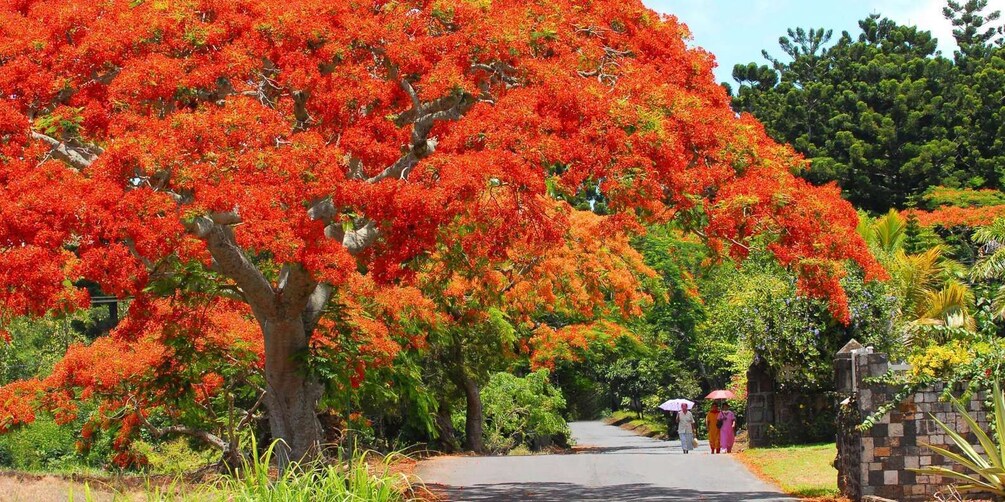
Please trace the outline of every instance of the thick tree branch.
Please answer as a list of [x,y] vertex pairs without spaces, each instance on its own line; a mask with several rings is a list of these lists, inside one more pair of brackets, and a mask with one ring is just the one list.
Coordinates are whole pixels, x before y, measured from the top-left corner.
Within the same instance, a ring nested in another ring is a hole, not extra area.
[[311,295],[303,312],[302,317],[306,334],[310,336],[316,327],[333,292],[333,287],[325,283],[319,283],[315,288]]
[[[411,171],[421,160],[434,152],[437,144],[436,139],[428,137],[436,122],[450,120],[460,120],[477,102],[475,97],[466,93],[454,93],[423,103],[411,81],[401,75],[398,67],[389,60],[383,50],[375,47],[370,50],[386,68],[389,79],[396,81],[411,101],[412,107],[395,118],[395,124],[401,127],[412,124],[412,132],[408,149],[400,158],[377,174],[364,180],[368,183],[376,183],[388,178],[407,179]],[[313,204],[308,211],[308,216],[312,219],[323,221],[328,225],[325,232],[328,237],[340,240],[352,255],[357,255],[375,242],[380,233],[379,227],[375,221],[366,217],[355,220],[355,230],[347,231],[333,222],[339,211],[329,197]],[[485,66],[488,70],[501,75],[504,79],[507,72],[515,69],[508,65],[501,63],[494,66]],[[350,159],[350,176],[362,178],[362,166],[357,159]]]
[[72,142],[63,142],[44,134],[32,130],[31,134],[32,138],[39,140],[49,145],[51,148],[50,154],[55,158],[62,161],[79,170],[90,166],[104,150],[94,145],[79,145]]
[[365,224],[355,230],[344,232],[342,239],[342,243],[352,255],[357,255],[374,243],[379,236],[380,232],[376,223],[372,220],[367,219]]
[[520,85],[520,80],[515,76],[517,69],[510,64],[500,61],[496,61],[487,64],[483,63],[473,64],[471,69],[483,71],[489,74],[491,83],[501,83],[507,88],[511,88]]
[[[429,138],[429,134],[436,122],[450,120],[459,120],[477,102],[469,94],[453,94],[427,103],[418,103],[416,98],[412,109],[402,114],[407,117],[412,117],[412,131],[409,149],[402,157],[376,175],[365,180],[369,183],[375,183],[387,178],[397,178],[406,179],[411,170],[420,160],[435,152],[436,140]],[[402,121],[400,116],[396,123]]]
[[237,244],[231,227],[214,222],[211,217],[201,216],[186,224],[187,231],[205,241],[211,254],[222,273],[234,280],[257,315],[275,315],[271,310],[275,308],[273,287],[254,264],[249,261],[241,247]]
[[326,236],[341,241],[352,255],[357,255],[374,242],[379,235],[379,229],[375,221],[368,218],[357,218],[355,222],[356,229],[347,231],[339,224],[333,223],[337,210],[329,197],[325,198],[313,205],[308,211],[308,216],[312,219],[322,221],[328,224],[325,229]]
[[209,214],[209,218],[216,224],[225,226],[230,225],[235,225],[241,223],[241,219],[238,212],[235,209],[234,211],[220,212],[214,212]]
[[284,264],[277,285],[276,294],[280,308],[287,310],[287,316],[291,314],[295,315],[303,312],[307,305],[317,285],[316,281],[311,278],[310,273],[299,264],[289,264]]
[[421,116],[433,114],[439,112],[448,110],[457,105],[460,98],[459,94],[451,94],[423,104],[414,103],[412,108],[400,114],[395,118],[394,122],[399,128],[414,122]]
[[177,425],[165,427],[157,427],[151,424],[141,412],[136,413],[140,418],[145,428],[155,437],[160,438],[167,435],[176,434],[186,435],[201,440],[206,444],[215,448],[223,452],[229,452],[229,444],[221,438],[207,431],[196,429],[181,425]]

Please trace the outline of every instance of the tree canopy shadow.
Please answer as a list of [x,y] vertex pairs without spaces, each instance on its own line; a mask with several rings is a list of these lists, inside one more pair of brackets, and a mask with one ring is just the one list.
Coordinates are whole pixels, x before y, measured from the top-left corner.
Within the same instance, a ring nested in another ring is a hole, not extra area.
[[481,484],[463,488],[438,486],[433,490],[449,501],[495,502],[528,500],[533,501],[625,501],[646,500],[655,501],[698,500],[714,502],[755,501],[787,501],[795,499],[780,497],[778,493],[749,491],[727,492],[664,487],[641,483],[606,486],[587,486],[571,483],[544,482],[540,483],[518,483]]

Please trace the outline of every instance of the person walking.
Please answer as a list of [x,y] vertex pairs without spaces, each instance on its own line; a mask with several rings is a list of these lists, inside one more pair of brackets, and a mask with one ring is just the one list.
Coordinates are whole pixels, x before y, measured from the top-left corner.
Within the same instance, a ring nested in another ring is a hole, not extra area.
[[726,453],[731,453],[735,438],[735,434],[736,416],[734,412],[730,410],[729,404],[724,401],[720,414],[721,424],[719,432],[719,438],[721,447],[726,450]]
[[710,410],[705,417],[705,422],[708,433],[709,446],[712,454],[721,453],[720,446],[720,431],[721,417],[719,408],[717,403],[713,402]]
[[692,414],[688,409],[687,404],[681,404],[681,410],[678,414],[678,431],[683,452],[686,454],[694,448],[693,442],[695,437],[694,434],[694,426],[695,422]]

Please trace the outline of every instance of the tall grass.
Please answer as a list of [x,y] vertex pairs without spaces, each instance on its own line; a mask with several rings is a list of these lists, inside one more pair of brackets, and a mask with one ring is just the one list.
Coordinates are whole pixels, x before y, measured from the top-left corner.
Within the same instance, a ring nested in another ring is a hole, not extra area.
[[[406,494],[411,487],[411,481],[403,474],[393,474],[389,465],[403,456],[394,454],[377,461],[375,455],[364,453],[355,456],[348,462],[337,464],[312,463],[291,465],[282,473],[272,468],[276,441],[260,456],[251,456],[242,467],[210,484],[194,486],[176,482],[166,486],[147,486],[145,492],[137,495],[150,501],[166,501],[287,502],[353,502],[357,501],[394,502],[407,500]],[[115,500],[136,500],[130,494],[118,492],[114,494]],[[84,499],[89,502],[95,499],[86,484]]]
[[362,501],[386,502],[405,500],[402,491],[410,485],[405,475],[391,475],[389,467],[395,456],[388,456],[378,463],[369,461],[370,454],[364,453],[355,456],[345,464],[323,464],[291,465],[285,471],[273,476],[270,469],[277,442],[273,442],[262,456],[252,456],[241,471],[221,480],[216,488],[229,500],[242,501],[317,501],[321,502]]

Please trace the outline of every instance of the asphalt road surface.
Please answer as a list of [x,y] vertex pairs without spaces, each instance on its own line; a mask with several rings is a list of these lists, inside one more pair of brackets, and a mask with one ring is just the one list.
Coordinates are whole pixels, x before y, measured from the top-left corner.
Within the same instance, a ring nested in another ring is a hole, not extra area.
[[480,457],[444,457],[423,461],[417,473],[427,485],[438,485],[451,501],[568,501],[591,500],[618,501],[640,500],[763,501],[792,501],[775,488],[759,480],[737,461],[726,455],[710,455],[706,441],[688,455],[683,454],[677,441],[668,442],[651,439],[599,422],[575,422],[570,424],[579,453],[548,455]]

